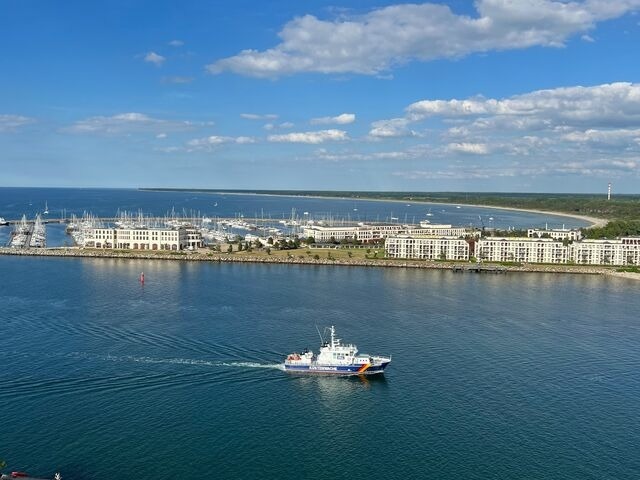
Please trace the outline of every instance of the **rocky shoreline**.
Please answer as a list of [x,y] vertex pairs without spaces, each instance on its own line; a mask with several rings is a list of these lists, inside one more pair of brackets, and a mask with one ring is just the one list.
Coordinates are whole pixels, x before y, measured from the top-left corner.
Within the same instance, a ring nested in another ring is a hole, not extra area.
[[[129,259],[162,260],[196,262],[243,263],[347,266],[401,268],[417,268],[460,271],[475,270],[474,264],[457,262],[406,260],[387,260],[379,259],[375,260],[355,259],[315,259],[311,257],[254,256],[248,255],[209,253],[147,253],[139,252],[84,249],[78,248],[16,249],[1,247],[0,255],[93,258],[106,258]],[[513,265],[485,264],[481,271],[489,273],[518,272],[560,273],[598,275],[610,275],[632,279],[640,279],[640,274],[617,272],[615,268],[598,266],[532,264]]]

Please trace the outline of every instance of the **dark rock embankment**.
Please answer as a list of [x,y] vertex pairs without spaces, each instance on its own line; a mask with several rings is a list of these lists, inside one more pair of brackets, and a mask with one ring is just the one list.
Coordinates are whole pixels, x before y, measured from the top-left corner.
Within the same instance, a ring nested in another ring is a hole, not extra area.
[[606,274],[616,274],[615,268],[600,266],[558,265],[540,264],[502,265],[484,264],[479,270],[475,264],[457,262],[374,259],[315,259],[311,257],[289,256],[291,257],[256,255],[182,252],[178,253],[163,253],[153,252],[100,250],[76,248],[20,249],[0,248],[0,255],[96,258],[110,258],[205,262],[281,264],[383,267],[439,269],[463,272],[492,273],[517,272],[563,273],[601,275]]

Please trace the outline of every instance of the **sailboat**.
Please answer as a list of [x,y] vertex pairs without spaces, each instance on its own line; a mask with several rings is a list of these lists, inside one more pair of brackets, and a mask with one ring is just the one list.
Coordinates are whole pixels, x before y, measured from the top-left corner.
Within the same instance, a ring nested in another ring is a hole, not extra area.
[[43,214],[47,214],[49,213],[48,208],[48,204],[49,203],[45,202],[45,208]]
[[431,209],[430,207],[428,211],[425,215],[428,217],[433,216],[432,212],[431,214]]

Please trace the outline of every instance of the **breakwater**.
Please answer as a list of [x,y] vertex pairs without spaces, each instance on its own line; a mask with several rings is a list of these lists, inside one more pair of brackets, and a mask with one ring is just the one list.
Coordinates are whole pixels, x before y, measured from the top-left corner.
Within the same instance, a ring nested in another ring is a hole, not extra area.
[[[501,273],[516,272],[562,273],[575,274],[600,275],[617,275],[616,269],[611,267],[584,265],[560,265],[538,264],[507,265],[485,264],[479,269],[474,264],[457,262],[384,259],[319,259],[305,256],[292,256],[288,257],[278,256],[208,253],[191,252],[169,253],[148,253],[128,251],[99,250],[74,248],[22,249],[0,248],[0,255],[27,256],[38,256],[80,258],[106,258],[139,259],[197,262],[242,263],[348,266],[372,267],[433,269],[481,273],[495,270]],[[632,278],[638,274],[631,274]]]

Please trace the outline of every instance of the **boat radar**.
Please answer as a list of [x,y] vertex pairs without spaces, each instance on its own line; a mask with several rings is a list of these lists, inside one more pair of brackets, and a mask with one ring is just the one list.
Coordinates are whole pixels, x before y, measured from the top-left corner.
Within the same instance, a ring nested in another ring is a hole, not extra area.
[[316,357],[312,351],[305,349],[300,353],[293,353],[287,356],[284,363],[285,371],[294,373],[315,374],[354,375],[363,375],[382,374],[391,361],[391,356],[377,356],[358,353],[357,347],[352,344],[343,344],[340,339],[336,337],[335,327],[331,325],[328,329],[330,333],[330,341],[325,341],[321,334],[321,341],[320,352]]

